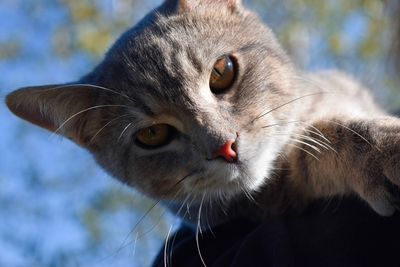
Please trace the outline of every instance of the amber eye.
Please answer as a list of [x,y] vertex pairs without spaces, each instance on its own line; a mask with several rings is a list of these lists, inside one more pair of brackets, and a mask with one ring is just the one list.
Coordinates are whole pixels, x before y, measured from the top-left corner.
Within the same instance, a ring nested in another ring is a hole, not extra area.
[[213,68],[210,78],[210,87],[213,93],[220,93],[225,90],[229,88],[233,83],[235,78],[236,72],[235,65],[231,57],[227,55],[225,55],[217,60],[214,65]]
[[165,145],[168,144],[172,137],[173,133],[174,132],[172,127],[166,124],[158,124],[139,130],[136,134],[136,138],[135,140],[138,145],[144,148],[149,149],[157,148]]

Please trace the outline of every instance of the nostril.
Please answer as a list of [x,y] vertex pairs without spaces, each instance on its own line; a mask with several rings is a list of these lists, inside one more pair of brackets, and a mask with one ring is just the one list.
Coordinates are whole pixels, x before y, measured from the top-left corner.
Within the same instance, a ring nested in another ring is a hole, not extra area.
[[228,140],[228,141],[215,151],[213,155],[213,158],[223,157],[227,162],[236,162],[238,157],[236,149],[237,149],[236,146],[235,140]]
[[231,149],[236,153],[237,153],[236,146],[236,142],[233,142],[231,145]]

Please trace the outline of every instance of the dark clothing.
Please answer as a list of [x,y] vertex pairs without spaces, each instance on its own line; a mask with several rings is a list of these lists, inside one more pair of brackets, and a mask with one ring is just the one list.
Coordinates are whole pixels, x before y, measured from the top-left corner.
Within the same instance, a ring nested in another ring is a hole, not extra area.
[[[362,266],[373,267],[400,266],[400,216],[398,212],[390,218],[382,217],[376,214],[365,204],[357,200],[346,200],[344,201],[333,201],[327,208],[327,202],[318,202],[312,205],[302,215],[294,217],[271,218],[258,225],[245,220],[237,220],[214,228],[199,235],[199,245],[202,256],[207,266],[221,267],[226,266],[247,266],[251,267],[262,266],[274,266],[278,267],[297,266],[318,266],[329,267]],[[186,266],[190,267],[203,266],[198,253],[194,230],[189,227],[183,225],[171,240],[175,239],[171,256],[167,266]],[[164,266],[164,253],[162,249],[159,254],[153,266],[158,267]]]

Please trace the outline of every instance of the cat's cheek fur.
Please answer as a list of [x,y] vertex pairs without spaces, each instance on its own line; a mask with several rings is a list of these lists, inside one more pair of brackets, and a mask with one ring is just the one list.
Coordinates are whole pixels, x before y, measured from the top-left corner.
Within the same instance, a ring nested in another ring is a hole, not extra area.
[[248,142],[250,142],[249,149],[244,151],[244,158],[243,163],[246,169],[246,175],[243,175],[242,179],[242,183],[246,189],[252,191],[256,191],[263,185],[267,182],[270,177],[270,175],[273,170],[273,166],[278,154],[281,150],[283,145],[273,140],[265,140],[259,143],[254,144],[254,142],[249,139]]

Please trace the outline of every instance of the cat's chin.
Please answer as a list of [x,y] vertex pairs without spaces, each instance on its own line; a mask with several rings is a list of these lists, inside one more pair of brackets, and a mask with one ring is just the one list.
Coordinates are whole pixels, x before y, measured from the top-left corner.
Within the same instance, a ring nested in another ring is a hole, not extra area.
[[231,163],[224,162],[223,160],[217,160],[207,163],[204,171],[192,177],[185,182],[186,191],[191,192],[191,194],[200,195],[205,195],[203,194],[211,195],[224,196],[225,198],[229,198],[241,193],[255,191],[264,183],[267,172],[267,170],[260,171],[260,170],[255,173],[250,173],[248,170],[249,166],[246,166],[243,162]]
[[188,189],[197,193],[203,194],[201,192],[208,193],[219,192],[227,190],[231,190],[230,184],[237,183],[236,181],[241,178],[241,173],[239,165],[241,163],[228,163],[218,159],[211,161],[205,162],[204,171],[195,175],[189,179],[185,184]]

